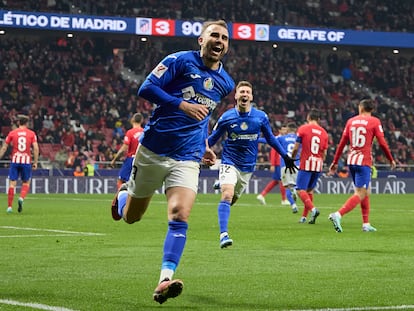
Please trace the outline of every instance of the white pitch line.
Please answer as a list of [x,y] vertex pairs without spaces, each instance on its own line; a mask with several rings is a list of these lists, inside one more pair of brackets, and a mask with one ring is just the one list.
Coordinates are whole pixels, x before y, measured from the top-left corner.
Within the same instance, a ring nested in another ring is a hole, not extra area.
[[24,235],[0,235],[0,238],[22,238],[41,237],[69,237],[80,236],[84,236],[86,235],[78,234],[43,234],[45,235],[39,234],[26,234]]
[[76,310],[70,309],[63,307],[55,306],[51,306],[42,304],[34,303],[26,303],[13,300],[5,299],[0,299],[0,303],[2,304],[9,305],[27,307],[34,309],[42,310],[55,311],[78,311]]
[[71,235],[78,235],[97,236],[101,236],[106,235],[101,233],[86,232],[70,231],[62,230],[35,228],[24,227],[4,226],[0,226],[1,229],[12,229],[16,230],[35,231],[42,231],[49,232],[66,234]]
[[291,311],[362,311],[389,310],[405,310],[414,309],[414,305],[403,305],[399,306],[387,306],[379,307],[381,306],[375,307],[363,307],[343,308],[335,308],[317,309],[313,309],[293,310],[288,310]]

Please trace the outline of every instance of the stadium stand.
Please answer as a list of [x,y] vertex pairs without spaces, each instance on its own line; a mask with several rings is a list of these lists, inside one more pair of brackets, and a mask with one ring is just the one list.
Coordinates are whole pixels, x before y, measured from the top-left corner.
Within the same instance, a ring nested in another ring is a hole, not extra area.
[[[190,48],[184,39],[174,40],[174,45],[162,38],[154,38],[144,43],[135,38],[124,38],[124,49],[118,49],[119,42],[110,37],[80,36],[68,40],[51,33],[48,38],[29,37],[25,34],[6,37],[0,41],[0,107],[2,115],[1,134],[3,139],[12,127],[17,113],[28,113],[32,118],[32,127],[38,132],[42,158],[53,161],[62,144],[68,144],[68,155],[77,152],[84,159],[90,157],[102,162],[110,161],[121,139],[112,135],[116,123],[126,130],[130,114],[140,111],[147,120],[153,105],[136,96],[140,80],[128,79],[120,73],[125,67],[140,78],[144,77],[165,54],[181,48]],[[335,52],[325,47],[286,45],[277,48],[257,42],[254,46],[241,41],[232,41],[226,66],[236,81],[242,79],[250,80],[255,87],[255,101],[257,106],[267,112],[275,130],[292,119],[299,124],[304,122],[307,110],[314,106],[326,112],[323,124],[330,134],[331,143],[327,163],[333,155],[333,146],[338,142],[344,122],[355,110],[355,103],[363,96],[375,97],[378,105],[377,115],[383,120],[387,139],[401,167],[414,164],[413,120],[414,98],[414,57],[411,53],[393,55],[383,48],[344,48]],[[58,1],[53,6],[53,1],[9,1],[1,7],[9,9],[50,11],[81,14],[86,13],[102,15],[143,16],[181,18],[200,16],[207,18],[225,18],[230,21],[248,21],[305,26],[325,26],[343,28],[384,30],[413,31],[413,15],[400,12],[413,12],[413,2],[374,1],[369,4],[346,1],[314,1],[289,3],[285,1],[228,1],[224,6],[219,0],[199,6],[192,1],[124,1],[117,3],[106,1]],[[83,137],[77,133],[67,135],[74,119],[83,124],[86,130]],[[231,95],[215,113],[212,125],[220,114],[233,104]],[[386,164],[377,146],[374,153],[377,165]],[[268,148],[261,145],[261,162],[268,162]],[[209,16],[211,11],[222,6],[221,16]],[[383,19],[384,12],[391,16],[399,13],[399,19]],[[88,139],[93,147],[86,147]]]
[[290,25],[310,27],[327,27],[345,29],[409,32],[414,32],[414,1],[381,0],[363,1],[339,0],[309,0],[293,1],[283,0],[277,1],[261,0],[257,1],[243,0],[235,0],[227,1],[213,0],[206,2],[190,0],[174,0],[170,1],[162,0],[131,0],[119,1],[103,0],[93,1],[75,0],[71,1],[67,0],[55,1],[45,0],[35,1],[16,0],[12,1],[4,1],[0,8],[17,10],[38,11],[79,14],[84,14],[133,17],[139,16],[143,17],[202,20],[221,18],[229,22],[243,22],[264,23],[276,25]]

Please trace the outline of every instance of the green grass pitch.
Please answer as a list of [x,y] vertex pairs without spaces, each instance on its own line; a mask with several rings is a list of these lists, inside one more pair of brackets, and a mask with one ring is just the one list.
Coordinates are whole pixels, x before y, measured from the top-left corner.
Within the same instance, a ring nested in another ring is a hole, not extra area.
[[414,310],[414,195],[371,195],[371,222],[379,231],[374,233],[361,232],[361,216],[359,206],[343,218],[343,233],[336,233],[327,216],[340,207],[349,195],[315,195],[314,203],[322,212],[315,225],[299,224],[300,214],[292,214],[289,207],[280,206],[280,194],[269,194],[266,198],[268,205],[260,206],[253,195],[244,195],[231,210],[229,230],[234,243],[229,249],[220,249],[217,216],[218,195],[199,195],[190,218],[186,248],[175,276],[184,280],[183,294],[160,305],[152,301],[152,293],[158,281],[163,242],[167,227],[165,200],[164,195],[156,195],[142,221],[132,225],[112,220],[110,214],[111,195],[29,195],[25,201],[23,213],[17,214],[17,205],[13,214],[6,214],[7,197],[3,193],[0,198],[4,208],[0,215],[0,310],[47,310],[87,310],[96,311],[159,310],[338,310]]

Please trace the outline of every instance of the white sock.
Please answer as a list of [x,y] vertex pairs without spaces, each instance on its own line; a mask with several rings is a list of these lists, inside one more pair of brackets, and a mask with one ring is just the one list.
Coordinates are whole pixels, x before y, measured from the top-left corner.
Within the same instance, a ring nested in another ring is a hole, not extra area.
[[221,239],[226,236],[228,236],[228,232],[224,232],[220,234],[220,239]]
[[161,270],[159,282],[160,283],[167,278],[170,280],[172,280],[174,273],[174,271],[170,269],[165,269]]
[[128,193],[128,191],[127,190],[123,190],[119,192],[117,196],[117,197],[119,201],[120,196],[124,194],[124,193]]

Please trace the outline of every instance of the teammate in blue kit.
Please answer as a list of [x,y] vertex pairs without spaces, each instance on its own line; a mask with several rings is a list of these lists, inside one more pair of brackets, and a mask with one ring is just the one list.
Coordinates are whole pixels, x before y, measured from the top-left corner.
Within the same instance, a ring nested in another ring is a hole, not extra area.
[[208,145],[213,146],[219,139],[222,135],[227,134],[227,138],[224,143],[223,147],[222,158],[219,171],[219,180],[221,188],[221,200],[218,206],[218,215],[220,231],[220,247],[225,248],[233,244],[233,240],[228,236],[228,225],[230,214],[230,206],[234,204],[244,191],[250,179],[255,168],[258,152],[258,142],[260,133],[263,133],[264,137],[269,144],[278,151],[284,159],[287,168],[293,171],[295,170],[294,161],[288,156],[286,151],[274,136],[266,113],[253,107],[251,103],[253,99],[253,89],[251,83],[247,81],[240,81],[237,85],[235,94],[236,106],[224,113],[219,119],[208,139]]
[[[291,172],[285,169],[285,164],[283,159],[281,159],[281,179],[282,183],[286,190],[286,196],[292,209],[292,213],[298,213],[298,208],[296,202],[297,197],[296,190],[296,184],[297,172]],[[281,144],[285,150],[287,150],[289,156],[291,156],[297,137],[296,133],[297,127],[294,122],[289,122],[286,127],[287,129],[287,133],[283,135],[276,137]],[[296,155],[296,159],[295,165],[299,167],[299,159],[300,149]]]
[[209,118],[216,105],[234,89],[235,83],[223,67],[221,60],[228,51],[229,43],[229,34],[226,22],[219,20],[204,23],[198,42],[200,46],[200,51],[182,51],[166,56],[147,77],[139,89],[138,95],[155,104],[155,108],[150,119],[146,125],[133,164],[133,170],[129,181],[120,188],[112,204],[112,213],[114,220],[122,219],[130,224],[141,220],[155,191],[165,184],[168,212],[168,228],[164,242],[163,255],[159,283],[154,292],[153,299],[160,304],[181,294],[183,287],[182,281],[173,277],[182,255],[186,243],[188,219],[197,195],[200,166],[200,161],[207,165],[213,165],[217,157],[207,144]]

